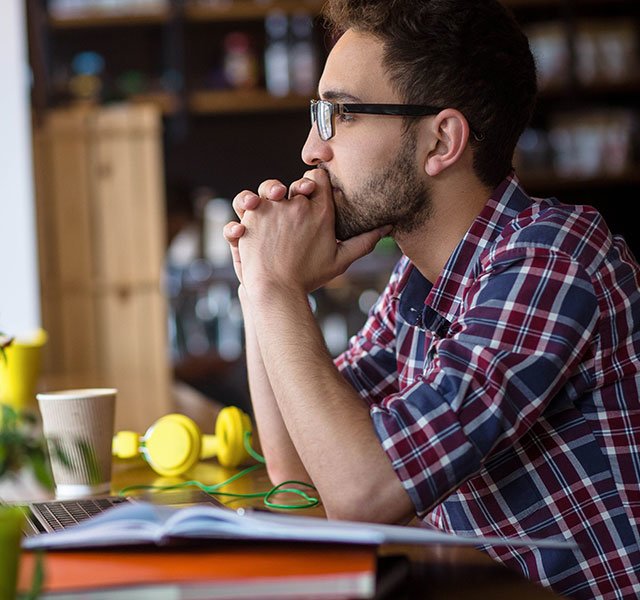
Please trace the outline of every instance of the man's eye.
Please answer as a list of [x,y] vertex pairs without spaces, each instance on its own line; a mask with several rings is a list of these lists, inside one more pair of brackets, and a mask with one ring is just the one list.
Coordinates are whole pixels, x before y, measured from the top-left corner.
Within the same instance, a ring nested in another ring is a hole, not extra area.
[[344,113],[337,115],[337,118],[339,122],[344,123],[351,122],[355,120],[355,117],[352,115]]

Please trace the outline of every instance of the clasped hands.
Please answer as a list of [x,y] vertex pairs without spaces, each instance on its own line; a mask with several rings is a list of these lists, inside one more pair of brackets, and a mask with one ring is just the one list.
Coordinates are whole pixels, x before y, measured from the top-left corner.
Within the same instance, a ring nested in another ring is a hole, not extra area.
[[257,194],[247,190],[241,192],[233,199],[233,209],[241,220],[228,223],[224,228],[224,235],[231,248],[235,272],[245,291],[252,289],[270,292],[293,293],[310,293],[344,272],[352,262],[372,251],[379,239],[389,232],[390,227],[373,230],[344,241],[337,241],[335,235],[335,207],[332,186],[328,175],[323,169],[317,168],[309,171],[288,188],[278,180],[266,180],[259,186]]

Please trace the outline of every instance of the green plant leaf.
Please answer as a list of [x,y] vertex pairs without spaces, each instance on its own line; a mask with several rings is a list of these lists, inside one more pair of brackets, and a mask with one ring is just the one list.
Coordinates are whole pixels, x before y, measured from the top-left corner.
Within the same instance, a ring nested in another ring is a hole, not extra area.
[[7,405],[0,405],[0,479],[8,475],[17,473],[24,467],[30,468],[37,480],[48,489],[53,489],[53,479],[50,473],[45,440],[36,428],[37,422],[35,415],[24,411],[18,411]]
[[0,331],[0,356],[6,365],[7,359],[5,348],[8,347],[12,343],[13,339]]
[[35,560],[34,569],[31,586],[29,592],[21,594],[18,596],[17,600],[36,600],[40,597],[43,587],[45,579],[45,560],[46,554],[42,551],[37,551],[35,554]]

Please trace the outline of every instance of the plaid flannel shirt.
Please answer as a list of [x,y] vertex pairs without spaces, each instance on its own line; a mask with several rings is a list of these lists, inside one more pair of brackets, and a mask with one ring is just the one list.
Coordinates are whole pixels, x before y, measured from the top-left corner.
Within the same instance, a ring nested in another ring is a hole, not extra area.
[[502,547],[482,548],[493,557],[559,593],[574,598],[640,598],[640,392],[640,269],[621,237],[612,236],[599,213],[589,207],[560,204],[556,199],[530,199],[512,174],[497,189],[449,259],[437,281],[433,285],[403,256],[362,329],[335,363],[369,406],[374,426],[395,471],[415,505],[417,515],[442,530],[465,535],[526,536],[573,540],[581,546],[578,552]]

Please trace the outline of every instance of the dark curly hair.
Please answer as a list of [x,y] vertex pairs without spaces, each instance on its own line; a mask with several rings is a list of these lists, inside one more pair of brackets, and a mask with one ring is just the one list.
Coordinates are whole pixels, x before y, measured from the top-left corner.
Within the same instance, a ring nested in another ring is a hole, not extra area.
[[535,65],[527,39],[510,12],[496,0],[328,0],[323,9],[326,25],[338,35],[349,29],[373,35],[383,42],[385,68],[406,102],[456,108],[462,112],[482,141],[471,138],[474,149],[474,170],[485,185],[496,186],[511,170],[514,150],[519,137],[529,122],[534,107],[537,90]]

